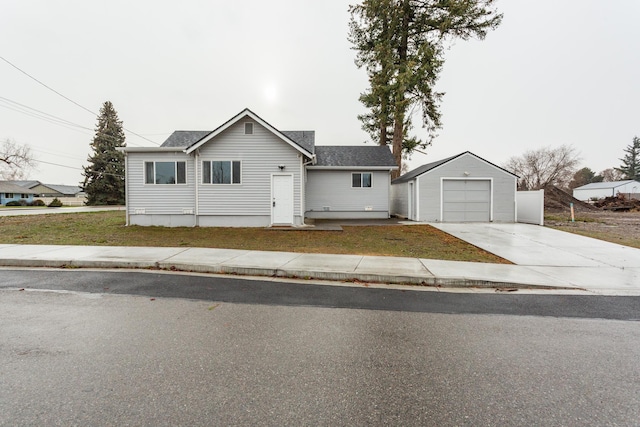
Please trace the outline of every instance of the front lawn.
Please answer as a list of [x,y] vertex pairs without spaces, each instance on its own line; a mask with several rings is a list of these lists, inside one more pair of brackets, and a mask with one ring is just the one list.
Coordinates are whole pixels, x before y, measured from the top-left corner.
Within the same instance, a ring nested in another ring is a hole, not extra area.
[[125,211],[110,211],[106,212],[0,217],[0,244],[40,244],[63,245],[189,247],[221,248],[314,253],[395,256],[478,262],[503,263],[507,261],[427,225],[353,226],[343,226],[344,231],[288,231],[259,228],[201,228],[183,227],[177,228],[125,226]]

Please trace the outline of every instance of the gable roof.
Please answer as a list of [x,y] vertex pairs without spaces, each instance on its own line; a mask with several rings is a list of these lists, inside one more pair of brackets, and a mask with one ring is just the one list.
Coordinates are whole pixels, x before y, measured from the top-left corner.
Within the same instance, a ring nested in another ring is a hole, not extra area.
[[312,148],[311,151],[296,141],[292,140],[291,137],[278,130],[247,108],[245,109],[205,136],[188,147],[185,151],[188,155],[226,130],[227,129],[245,117],[249,117],[267,129],[280,139],[311,159],[313,156],[313,152]]
[[[83,191],[79,186],[64,185],[52,184],[46,184],[36,180],[16,180],[10,182],[14,184],[25,188],[32,189],[40,185],[48,188],[62,194],[69,195],[75,195]],[[38,194],[37,192],[32,194]]]
[[36,194],[28,188],[21,186],[9,181],[0,181],[0,193],[7,193],[30,194]]
[[401,183],[406,182],[415,178],[425,173],[462,156],[468,154],[488,164],[513,176],[517,177],[517,175],[486,160],[468,151],[463,152],[463,153],[430,163],[421,166],[399,177],[392,181],[392,184]]
[[42,184],[42,185],[59,193],[66,195],[75,195],[83,191],[82,190],[79,186],[51,184]]
[[178,147],[185,148],[195,143],[202,138],[212,131],[185,131],[179,130],[173,132],[161,145],[161,147]]
[[622,180],[624,181],[603,182],[593,183],[587,184],[573,189],[576,190],[584,190],[605,189],[613,189],[627,184],[634,183],[638,184],[640,190],[640,182],[632,180]]
[[41,184],[39,181],[35,180],[14,180],[10,182],[16,185],[18,185],[22,187],[29,188],[29,189]]
[[317,161],[313,166],[309,166],[308,169],[325,168],[366,168],[370,169],[379,168],[389,170],[398,168],[391,152],[388,147],[384,146],[316,146],[315,150]]

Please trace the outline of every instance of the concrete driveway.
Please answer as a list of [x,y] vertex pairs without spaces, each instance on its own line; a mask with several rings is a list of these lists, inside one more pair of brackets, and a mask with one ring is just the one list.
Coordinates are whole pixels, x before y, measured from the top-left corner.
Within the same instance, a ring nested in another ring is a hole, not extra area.
[[598,285],[623,290],[640,290],[640,249],[624,246],[540,226],[525,224],[480,223],[431,223],[432,226],[519,265],[527,266],[536,271],[561,280],[588,285]]

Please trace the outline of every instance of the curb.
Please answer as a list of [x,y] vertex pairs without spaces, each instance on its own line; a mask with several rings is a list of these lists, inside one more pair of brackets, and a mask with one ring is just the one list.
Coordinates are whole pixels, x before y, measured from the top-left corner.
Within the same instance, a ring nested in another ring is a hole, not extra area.
[[196,264],[187,264],[151,261],[108,261],[84,260],[2,259],[0,265],[4,267],[32,267],[65,269],[86,268],[111,269],[138,269],[172,271],[217,274],[224,274],[240,276],[254,276],[333,281],[352,282],[377,283],[434,287],[459,288],[531,289],[548,290],[585,290],[580,288],[495,281],[463,277],[450,277],[446,278],[414,276],[375,274],[358,274],[351,272],[313,271],[306,271],[249,267],[242,267]]

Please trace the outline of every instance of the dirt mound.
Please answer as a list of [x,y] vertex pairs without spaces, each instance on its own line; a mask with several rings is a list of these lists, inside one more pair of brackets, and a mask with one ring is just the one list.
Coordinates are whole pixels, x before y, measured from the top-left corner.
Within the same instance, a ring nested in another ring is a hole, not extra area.
[[606,210],[627,210],[640,211],[640,200],[636,199],[631,199],[627,197],[623,194],[619,194],[616,196],[607,197],[598,201],[594,203],[595,206]]
[[570,208],[570,204],[573,203],[575,213],[576,212],[586,212],[599,210],[599,207],[594,206],[585,202],[579,200],[575,198],[570,194],[554,186],[552,186],[545,188],[544,199],[545,211],[565,211]]

